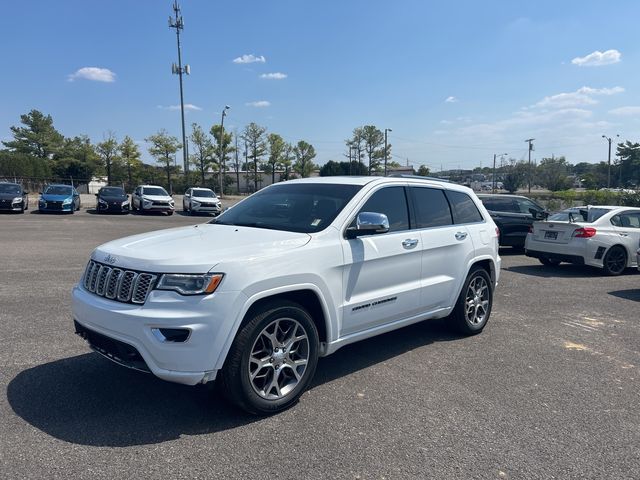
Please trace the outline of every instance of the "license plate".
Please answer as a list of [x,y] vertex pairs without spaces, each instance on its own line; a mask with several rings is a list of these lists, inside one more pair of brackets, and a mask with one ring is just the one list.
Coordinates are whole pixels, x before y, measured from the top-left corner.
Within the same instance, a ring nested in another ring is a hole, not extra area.
[[545,239],[549,239],[556,240],[557,238],[558,232],[554,231],[545,231],[545,235],[544,237]]

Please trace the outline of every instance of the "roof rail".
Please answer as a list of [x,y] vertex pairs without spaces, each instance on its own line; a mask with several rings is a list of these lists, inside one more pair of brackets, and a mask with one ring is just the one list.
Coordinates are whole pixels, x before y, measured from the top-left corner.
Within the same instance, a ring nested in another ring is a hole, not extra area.
[[430,180],[448,183],[452,182],[449,180],[436,177],[426,176],[413,175],[407,174],[392,174],[387,176],[390,177],[411,178],[415,179]]

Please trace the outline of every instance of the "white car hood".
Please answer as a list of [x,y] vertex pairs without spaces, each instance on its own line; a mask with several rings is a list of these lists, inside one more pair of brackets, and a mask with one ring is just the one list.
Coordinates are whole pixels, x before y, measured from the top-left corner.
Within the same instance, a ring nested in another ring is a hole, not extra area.
[[218,203],[221,201],[217,198],[209,197],[191,197],[192,201],[195,201],[203,203]]
[[144,199],[154,201],[164,201],[166,202],[173,201],[173,198],[169,196],[159,195],[153,195],[143,194],[142,197]]
[[205,273],[214,268],[218,263],[228,260],[250,259],[277,254],[286,254],[289,250],[303,246],[312,238],[308,234],[237,226],[209,224],[197,225],[163,230],[122,238],[102,245],[95,249],[91,256],[93,260],[121,268],[160,273]]

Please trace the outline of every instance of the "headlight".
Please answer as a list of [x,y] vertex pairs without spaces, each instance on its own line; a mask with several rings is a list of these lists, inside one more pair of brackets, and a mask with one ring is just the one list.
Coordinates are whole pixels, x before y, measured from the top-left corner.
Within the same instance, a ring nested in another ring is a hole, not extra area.
[[66,205],[72,203],[72,199],[70,198],[68,198],[63,201],[63,205]]
[[12,201],[12,203],[20,203],[22,201],[22,197],[15,197]]
[[163,290],[170,290],[175,291],[183,295],[188,295],[209,294],[214,292],[222,281],[224,275],[219,273],[217,274],[191,275],[192,274],[165,274],[161,277],[156,289]]
[[104,200],[100,198],[98,201],[100,201],[98,202],[102,204],[106,204],[108,203]]
[[122,202],[121,205],[123,207],[127,206],[128,204],[128,200],[126,200]]
[[200,202],[196,201],[197,200],[192,200],[192,205],[195,206],[200,206]]

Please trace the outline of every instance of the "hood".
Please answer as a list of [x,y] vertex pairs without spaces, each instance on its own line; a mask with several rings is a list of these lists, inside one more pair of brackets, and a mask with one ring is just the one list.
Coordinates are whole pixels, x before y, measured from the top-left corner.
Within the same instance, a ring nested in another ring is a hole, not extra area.
[[126,195],[99,195],[99,197],[98,198],[103,200],[107,202],[123,202],[129,199]]
[[220,202],[219,198],[215,197],[200,197],[192,196],[191,199],[198,202],[211,203],[218,203]]
[[171,196],[157,195],[153,195],[143,194],[141,198],[146,199],[153,201],[173,201],[173,199]]
[[289,250],[303,246],[308,243],[311,237],[304,233],[291,232],[225,225],[202,224],[193,226],[170,229],[147,233],[124,238],[107,243],[94,250],[91,257],[98,262],[106,263],[106,257],[110,257],[108,263],[117,267],[159,273],[205,273],[211,270],[220,262],[254,258],[277,254],[286,254]]
[[73,196],[72,194],[64,195],[59,195],[49,194],[43,193],[41,196],[42,199],[46,201],[64,201],[64,200],[72,198]]
[[22,197],[24,195],[21,193],[12,193],[0,192],[0,200],[13,200],[13,199],[18,197]]

